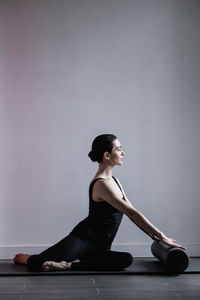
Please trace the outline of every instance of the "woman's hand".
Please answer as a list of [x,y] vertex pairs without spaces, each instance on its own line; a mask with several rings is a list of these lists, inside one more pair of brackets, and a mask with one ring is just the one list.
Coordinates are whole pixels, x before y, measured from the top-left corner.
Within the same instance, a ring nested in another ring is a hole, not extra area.
[[186,250],[186,248],[176,243],[176,240],[175,240],[171,238],[166,237],[163,233],[162,236],[162,237],[161,241],[166,244],[173,247],[176,247],[181,249]]

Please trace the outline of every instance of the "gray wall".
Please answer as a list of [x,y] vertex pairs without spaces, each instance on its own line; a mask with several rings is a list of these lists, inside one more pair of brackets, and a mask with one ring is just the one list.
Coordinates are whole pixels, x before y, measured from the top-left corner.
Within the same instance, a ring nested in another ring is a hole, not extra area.
[[[199,119],[200,107],[200,59],[200,5],[200,1],[112,0],[42,1],[24,0],[12,1],[7,0],[0,3],[1,64],[3,88],[1,92],[0,163],[1,194],[0,211],[0,258],[10,257],[19,251],[35,253],[63,238],[88,212],[88,185],[96,171],[97,165],[91,162],[87,156],[92,141],[95,136],[102,133],[115,133],[119,138],[126,153],[126,158],[122,167],[116,167],[113,174],[121,180],[128,197],[135,207],[140,210],[162,231],[187,247],[190,255],[200,255],[200,220],[199,216],[200,176],[200,144],[199,137],[200,123]],[[114,249],[129,250],[136,256],[149,256],[151,240],[125,216],[115,240]]]

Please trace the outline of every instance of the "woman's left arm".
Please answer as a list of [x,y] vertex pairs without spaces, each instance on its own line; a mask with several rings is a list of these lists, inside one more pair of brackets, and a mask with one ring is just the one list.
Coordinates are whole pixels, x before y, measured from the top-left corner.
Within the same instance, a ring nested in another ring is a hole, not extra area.
[[[176,240],[172,239],[173,238],[168,238],[165,234],[160,231],[155,227],[159,232],[159,237],[151,234],[149,233],[145,230],[137,223],[136,225],[143,231],[153,239],[153,240],[158,241],[160,240],[166,244],[170,246],[175,247],[182,248],[180,249],[186,250],[186,248],[176,243]],[[148,224],[148,222],[150,226],[154,227],[154,225],[142,214],[138,211],[138,214],[139,218],[144,220],[144,222]],[[129,205],[133,207],[132,203],[129,201],[127,197],[119,180],[116,178],[121,188],[126,201]]]

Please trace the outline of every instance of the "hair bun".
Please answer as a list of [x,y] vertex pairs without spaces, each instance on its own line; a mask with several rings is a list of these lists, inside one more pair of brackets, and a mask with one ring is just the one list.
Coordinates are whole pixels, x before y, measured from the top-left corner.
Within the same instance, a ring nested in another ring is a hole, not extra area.
[[97,160],[97,156],[95,152],[91,150],[88,155],[93,162],[96,162]]
[[104,134],[97,136],[92,143],[91,150],[88,154],[88,155],[93,162],[97,162],[99,163],[103,161],[103,158],[104,152],[108,152],[111,153],[112,151],[113,145],[113,141],[117,138],[115,135],[111,134]]

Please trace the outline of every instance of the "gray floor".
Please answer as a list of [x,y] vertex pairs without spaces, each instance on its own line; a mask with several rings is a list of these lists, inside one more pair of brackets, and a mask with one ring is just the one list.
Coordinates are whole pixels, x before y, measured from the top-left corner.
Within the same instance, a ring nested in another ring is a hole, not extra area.
[[116,299],[152,299],[156,300],[169,299],[186,299],[190,300],[195,299],[200,299],[200,274],[182,274],[177,276],[155,275],[86,275],[78,276],[74,275],[70,276],[4,276],[0,277],[0,299],[19,300],[30,300],[71,299],[103,300]]

